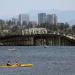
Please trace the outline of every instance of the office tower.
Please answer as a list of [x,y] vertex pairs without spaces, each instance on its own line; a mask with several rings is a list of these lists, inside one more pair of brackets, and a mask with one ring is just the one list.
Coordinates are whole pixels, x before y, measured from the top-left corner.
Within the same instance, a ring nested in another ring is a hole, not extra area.
[[39,13],[38,16],[38,24],[46,23],[50,24],[54,24],[57,25],[57,18],[56,14],[49,14],[43,13]]
[[16,18],[12,18],[12,22],[16,25],[17,25],[18,19]]
[[46,16],[46,23],[50,24],[54,24],[54,22],[53,15],[49,14]]
[[38,16],[38,24],[41,24],[46,22],[46,13],[39,13]]
[[29,22],[29,15],[25,14],[19,14],[19,21],[21,25],[22,25],[24,21],[27,25]]
[[48,14],[46,17],[46,23],[51,24],[55,24],[56,26],[57,22],[57,18],[56,14]]
[[57,25],[57,21],[58,21],[56,14],[53,14],[54,20],[54,24]]

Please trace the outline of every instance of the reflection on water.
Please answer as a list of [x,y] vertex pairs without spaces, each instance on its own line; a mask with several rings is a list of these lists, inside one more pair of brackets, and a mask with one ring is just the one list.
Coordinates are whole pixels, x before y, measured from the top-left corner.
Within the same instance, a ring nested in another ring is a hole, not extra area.
[[29,47],[23,46],[15,46],[15,50],[16,48],[15,52],[14,50],[9,50],[7,49],[11,47],[8,46],[0,46],[0,65],[5,64],[6,64],[9,59],[12,63],[16,63],[15,62],[17,59],[19,63],[32,63],[33,65],[33,67],[31,68],[0,68],[0,75],[75,75],[75,47],[67,46],[60,47],[56,46],[52,46],[45,48],[43,46],[39,47],[39,46],[34,47],[34,46]]

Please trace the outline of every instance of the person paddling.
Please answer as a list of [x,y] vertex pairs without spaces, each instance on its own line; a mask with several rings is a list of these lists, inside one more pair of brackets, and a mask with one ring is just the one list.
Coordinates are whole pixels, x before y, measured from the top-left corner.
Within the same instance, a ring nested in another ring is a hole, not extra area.
[[9,60],[7,63],[7,66],[11,66],[11,64]]
[[19,64],[18,61],[16,61],[16,65],[19,66],[21,66],[20,62]]

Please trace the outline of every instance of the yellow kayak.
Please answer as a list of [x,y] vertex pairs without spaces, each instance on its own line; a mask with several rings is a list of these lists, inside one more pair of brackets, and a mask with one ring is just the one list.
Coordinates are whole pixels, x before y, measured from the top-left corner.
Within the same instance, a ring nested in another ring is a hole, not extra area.
[[5,65],[1,65],[0,68],[13,68],[24,67],[32,67],[34,65],[32,64],[22,64],[18,66],[15,64],[10,66]]

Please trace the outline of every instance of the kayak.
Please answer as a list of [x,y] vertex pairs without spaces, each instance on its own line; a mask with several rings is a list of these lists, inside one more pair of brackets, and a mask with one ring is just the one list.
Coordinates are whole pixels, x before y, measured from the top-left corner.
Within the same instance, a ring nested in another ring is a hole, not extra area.
[[13,68],[24,67],[32,67],[34,65],[32,64],[22,64],[19,66],[18,66],[16,64],[9,66],[5,65],[1,65],[0,68]]

